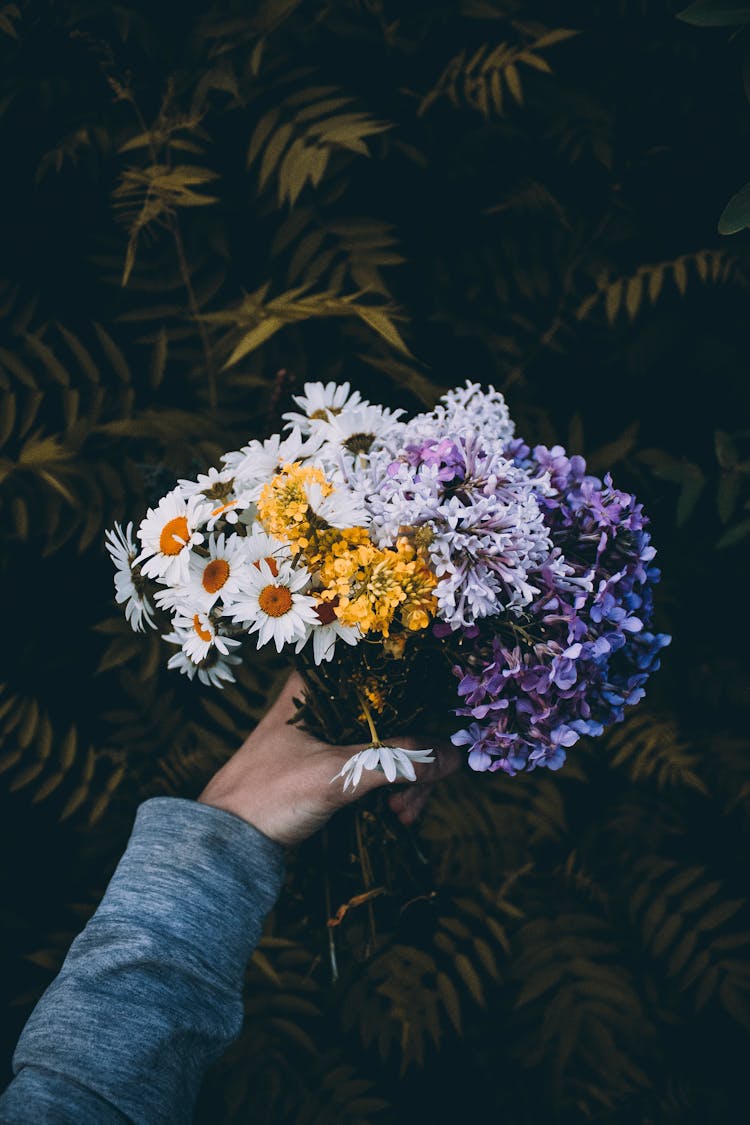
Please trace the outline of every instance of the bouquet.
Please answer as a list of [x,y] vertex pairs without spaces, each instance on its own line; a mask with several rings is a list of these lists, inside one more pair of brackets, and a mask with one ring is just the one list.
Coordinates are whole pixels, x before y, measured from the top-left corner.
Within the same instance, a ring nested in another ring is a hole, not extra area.
[[287,652],[303,675],[306,690],[298,717],[314,734],[333,742],[368,742],[337,774],[344,786],[357,786],[364,770],[381,769],[389,780],[415,778],[414,762],[432,760],[431,751],[385,746],[383,741],[419,722],[419,729],[449,734],[475,771],[558,769],[581,736],[598,736],[638,701],[669,637],[653,631],[653,588],[659,577],[645,515],[635,497],[586,472],[585,460],[557,446],[531,448],[517,436],[502,394],[470,382],[445,394],[434,410],[410,418],[364,399],[346,383],[308,383],[285,418],[285,432],[225,454],[220,465],[193,480],[182,479],[143,519],[134,538],[133,523],[107,532],[107,546],[116,568],[116,597],[133,629],[161,628],[173,651],[168,666],[215,688],[233,679],[245,645]]

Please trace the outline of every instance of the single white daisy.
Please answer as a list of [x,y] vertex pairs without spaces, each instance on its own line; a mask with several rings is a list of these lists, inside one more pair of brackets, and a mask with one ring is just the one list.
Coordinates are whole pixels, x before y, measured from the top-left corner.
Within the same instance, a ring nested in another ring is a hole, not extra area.
[[195,480],[189,479],[179,479],[177,487],[185,499],[193,495],[201,494],[208,500],[220,499],[232,492],[234,483],[234,474],[225,468],[221,469],[212,466],[207,473],[199,474]]
[[217,536],[210,534],[206,547],[209,557],[191,551],[188,582],[178,592],[188,603],[199,607],[206,613],[220,597],[225,602],[241,591],[250,563],[246,537],[234,534],[225,537],[223,533]]
[[199,529],[204,523],[209,511],[205,498],[199,495],[185,499],[180,494],[179,489],[175,489],[162,498],[156,509],[149,509],[137,532],[138,537],[141,541],[142,551],[135,561],[141,566],[144,574],[169,584],[184,584],[187,580],[191,546],[202,543],[204,537]]
[[297,425],[302,433],[311,433],[314,428],[313,423],[319,420],[325,421],[360,404],[368,405],[356,390],[351,391],[349,382],[338,384],[332,381],[325,384],[318,382],[304,383],[304,394],[291,396],[302,412],[288,412],[282,415],[288,430]]
[[305,481],[303,485],[312,518],[310,522],[321,527],[344,528],[367,526],[371,521],[360,496],[343,487],[337,488],[325,496],[322,485],[318,481]]
[[246,492],[239,484],[233,471],[227,468],[221,469],[211,467],[206,474],[200,474],[196,480],[178,480],[178,487],[182,495],[186,498],[197,495],[201,495],[210,506],[210,513],[207,518],[206,525],[208,531],[214,530],[216,523],[222,519],[232,525],[237,523],[246,503]]
[[316,456],[322,461],[338,465],[342,460],[351,462],[367,455],[377,442],[391,437],[404,426],[398,420],[404,411],[400,409],[392,411],[384,407],[364,403],[349,411],[317,423],[317,431],[323,443]]
[[231,610],[234,621],[249,627],[248,632],[258,634],[258,648],[273,640],[279,653],[285,644],[295,643],[304,635],[308,625],[314,625],[317,620],[314,598],[301,592],[308,584],[311,576],[305,568],[294,568],[287,562],[273,568],[266,559],[260,559],[255,567],[250,567],[250,574],[243,592],[233,599]]
[[232,649],[240,645],[242,641],[221,634],[208,614],[199,612],[189,615],[178,609],[173,619],[173,635],[181,636],[181,647],[185,654],[196,664],[206,659],[210,651],[215,648],[221,655],[227,656]]
[[312,638],[314,662],[318,665],[334,658],[336,642],[340,640],[349,645],[356,645],[362,636],[359,626],[346,626],[340,622],[335,613],[335,605],[338,599],[332,601],[316,600],[315,611],[318,624],[308,626],[306,633],[297,643],[295,652],[299,653]]
[[344,791],[350,785],[356,789],[364,770],[380,769],[390,783],[400,777],[410,781],[416,781],[416,774],[413,763],[429,763],[435,760],[432,749],[407,750],[402,748],[379,745],[369,747],[356,753],[345,762],[342,768],[331,781],[344,778]]
[[151,628],[155,627],[153,606],[146,595],[139,568],[135,563],[138,550],[133,535],[133,525],[131,521],[124,531],[119,523],[115,523],[114,528],[105,532],[106,548],[116,569],[114,578],[116,603],[120,604],[125,603],[125,615],[133,630],[138,632],[145,631],[145,625]]
[[257,500],[264,485],[270,481],[281,469],[283,465],[298,461],[305,461],[315,455],[320,446],[320,438],[304,438],[299,429],[295,428],[284,439],[279,433],[262,442],[256,440],[252,441],[238,451],[225,454],[222,459],[228,469],[235,474],[237,489],[241,490],[248,502]]
[[[197,676],[200,682],[212,687],[223,688],[225,682],[235,682],[235,677],[231,668],[241,663],[241,658],[233,654],[222,655],[214,649],[209,654],[208,658],[199,664],[194,663],[181,647],[178,651],[169,658],[167,665],[168,669],[176,669],[187,676],[191,681]],[[176,633],[171,633],[163,636],[164,641],[182,646],[183,642],[183,635]]]

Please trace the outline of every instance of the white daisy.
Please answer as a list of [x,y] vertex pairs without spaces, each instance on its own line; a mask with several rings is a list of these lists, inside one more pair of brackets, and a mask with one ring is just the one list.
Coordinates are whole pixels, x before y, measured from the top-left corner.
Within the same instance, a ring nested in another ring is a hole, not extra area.
[[[197,676],[200,682],[213,687],[223,688],[225,682],[235,682],[235,677],[230,666],[241,664],[241,658],[233,654],[222,655],[213,649],[208,658],[200,664],[194,663],[181,648],[170,657],[167,665],[169,669],[176,669],[187,676],[192,681]],[[163,639],[173,644],[183,645],[183,637],[177,633],[165,634]]]
[[207,530],[212,531],[220,518],[231,524],[236,524],[246,504],[246,492],[236,480],[236,474],[230,469],[218,469],[212,466],[206,474],[200,474],[196,480],[178,480],[178,487],[182,495],[186,498],[197,495],[201,495],[210,506],[210,512],[206,524]]
[[392,436],[405,425],[397,420],[405,412],[400,409],[392,411],[384,407],[364,403],[342,415],[332,416],[318,424],[318,432],[323,444],[317,454],[318,459],[338,465],[343,459],[350,462],[368,454],[374,444]]
[[149,509],[137,532],[138,537],[141,541],[142,550],[136,561],[146,576],[171,584],[183,584],[187,581],[190,552],[190,547],[203,541],[203,535],[198,529],[204,523],[209,511],[205,498],[199,495],[185,499],[180,494],[179,489],[175,489],[160,500],[156,509]]
[[191,615],[178,609],[173,619],[173,636],[180,636],[182,651],[196,664],[204,661],[212,649],[225,656],[229,654],[231,649],[239,646],[242,641],[221,634],[207,613],[198,612]]
[[226,454],[222,458],[227,468],[235,474],[237,488],[242,490],[248,501],[257,500],[264,484],[268,483],[280,470],[284,464],[306,460],[314,455],[320,447],[320,438],[305,439],[298,428],[294,428],[288,436],[284,438],[277,434],[262,442],[254,440],[240,450]]
[[199,494],[203,494],[206,499],[221,499],[233,492],[234,476],[232,472],[226,469],[219,469],[211,466],[206,474],[199,474],[195,480],[187,479],[180,479],[177,486],[184,498]]
[[287,424],[286,428],[290,429],[295,425],[299,427],[302,433],[311,433],[315,427],[313,423],[319,420],[325,421],[360,404],[368,405],[356,390],[351,392],[349,382],[339,384],[332,381],[325,384],[321,382],[304,383],[304,394],[291,396],[303,413],[289,412],[282,415]]
[[125,616],[134,631],[145,631],[144,621],[150,628],[154,628],[153,607],[142,588],[144,584],[140,576],[140,568],[134,567],[138,550],[133,537],[133,523],[130,522],[124,532],[119,523],[115,523],[114,528],[105,532],[106,548],[116,568],[114,579],[116,603],[120,604],[125,603]]
[[344,791],[351,784],[353,789],[357,787],[364,770],[380,769],[390,783],[400,777],[410,781],[416,781],[416,774],[413,763],[427,763],[435,760],[432,749],[409,750],[401,748],[379,745],[370,747],[356,753],[345,762],[342,768],[331,781],[344,778]]
[[292,556],[289,544],[281,541],[263,530],[260,525],[256,525],[244,540],[243,547],[246,559],[257,570],[261,561],[266,561],[273,575],[277,575],[280,567],[287,563],[291,563]]
[[303,485],[311,514],[320,525],[335,528],[348,528],[358,526],[368,526],[370,519],[361,497],[345,488],[337,488],[325,496],[321,484],[315,481],[305,481]]
[[296,643],[304,636],[308,625],[314,625],[317,620],[314,598],[301,592],[310,580],[309,572],[304,568],[293,568],[288,562],[272,568],[266,559],[261,559],[251,570],[245,589],[242,594],[232,600],[232,619],[249,627],[248,632],[258,634],[258,649],[273,639],[278,653],[285,644]]
[[193,551],[190,556],[188,581],[178,592],[186,601],[207,611],[221,598],[225,602],[241,591],[249,568],[249,553],[247,549],[247,538],[236,534],[215,536],[210,534],[207,544],[208,558]]
[[340,622],[335,613],[335,601],[317,600],[315,608],[317,623],[308,627],[304,636],[298,641],[295,652],[299,653],[312,638],[314,662],[318,665],[333,658],[337,639],[349,645],[357,644],[362,635],[358,626],[346,626]]

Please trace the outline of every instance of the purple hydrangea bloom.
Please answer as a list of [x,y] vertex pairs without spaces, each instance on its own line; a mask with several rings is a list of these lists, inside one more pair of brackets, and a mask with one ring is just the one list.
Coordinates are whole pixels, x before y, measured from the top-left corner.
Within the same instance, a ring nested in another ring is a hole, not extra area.
[[504,450],[516,466],[538,479],[543,471],[552,487],[537,494],[552,545],[550,559],[557,550],[567,566],[544,565],[527,577],[539,590],[517,619],[509,615],[488,619],[469,645],[464,633],[461,648],[469,654],[456,668],[463,705],[456,712],[474,721],[453,737],[454,744],[468,748],[470,766],[481,771],[501,769],[510,774],[543,766],[557,770],[565,760],[566,751],[582,736],[596,736],[624,716],[624,708],[641,700],[648,676],[659,667],[659,653],[671,638],[653,631],[653,587],[660,577],[642,509],[633,496],[616,489],[609,474],[602,480],[587,474],[583,457],[568,458],[561,446],[529,448],[516,439]]

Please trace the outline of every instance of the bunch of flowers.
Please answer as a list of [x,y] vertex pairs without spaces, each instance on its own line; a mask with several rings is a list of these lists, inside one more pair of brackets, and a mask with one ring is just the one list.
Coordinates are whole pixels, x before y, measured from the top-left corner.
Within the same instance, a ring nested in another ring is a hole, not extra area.
[[287,432],[224,455],[221,466],[194,480],[183,480],[146,515],[134,537],[132,524],[107,532],[107,546],[116,567],[115,593],[135,631],[169,622],[164,639],[176,648],[168,666],[214,687],[233,680],[243,643],[270,644],[293,655],[307,686],[299,717],[313,732],[340,743],[369,735],[370,746],[352,757],[340,772],[345,784],[356,785],[364,769],[382,768],[390,779],[415,777],[414,761],[431,761],[431,753],[383,746],[380,739],[415,722],[451,732],[454,745],[466,747],[472,769],[516,772],[542,766],[557,770],[579,737],[598,735],[639,699],[669,637],[652,631],[653,586],[659,579],[643,509],[632,496],[587,473],[583,457],[568,457],[561,446],[530,448],[517,437],[502,394],[469,382],[445,395],[434,410],[405,421],[402,414],[365,401],[347,385],[308,383],[285,418]]

